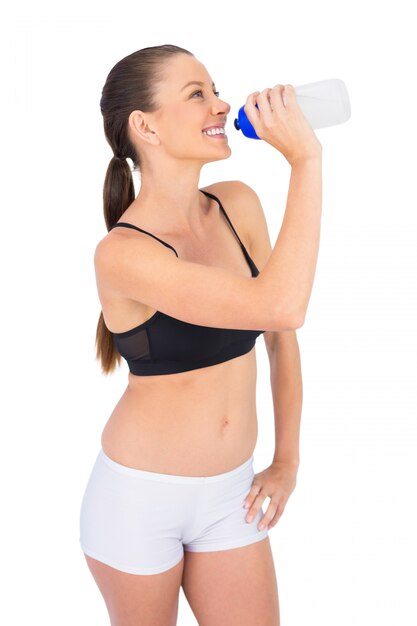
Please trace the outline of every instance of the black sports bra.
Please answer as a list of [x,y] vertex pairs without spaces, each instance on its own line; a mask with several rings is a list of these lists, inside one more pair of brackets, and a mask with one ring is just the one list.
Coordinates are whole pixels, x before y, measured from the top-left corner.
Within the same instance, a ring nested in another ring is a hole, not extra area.
[[[254,346],[257,337],[265,331],[261,330],[249,330],[216,328],[193,324],[174,318],[160,311],[156,311],[153,316],[143,323],[127,331],[112,334],[118,351],[127,362],[130,372],[136,375],[145,376],[176,373],[206,367],[229,360],[249,352]],[[206,195],[216,200],[237,238],[252,272],[252,277],[258,276],[259,272],[234,228],[219,199],[211,193],[201,190]],[[118,222],[109,229],[125,226],[150,235],[173,250],[178,257],[176,250],[169,244],[141,228],[125,222]]]

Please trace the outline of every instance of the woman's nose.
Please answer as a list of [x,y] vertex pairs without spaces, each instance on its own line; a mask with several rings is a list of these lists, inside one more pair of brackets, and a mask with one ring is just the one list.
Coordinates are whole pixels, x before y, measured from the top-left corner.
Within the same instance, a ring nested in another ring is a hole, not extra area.
[[222,112],[227,113],[229,113],[231,109],[231,106],[226,102],[222,100],[217,99],[215,103],[214,108],[218,113]]

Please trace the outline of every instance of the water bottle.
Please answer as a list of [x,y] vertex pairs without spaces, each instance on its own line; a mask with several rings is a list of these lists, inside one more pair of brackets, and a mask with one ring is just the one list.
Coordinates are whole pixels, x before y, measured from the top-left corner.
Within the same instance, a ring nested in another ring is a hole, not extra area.
[[[336,125],[345,122],[350,118],[351,112],[348,92],[345,83],[339,79],[329,79],[294,87],[297,102],[311,127],[315,129]],[[239,110],[237,119],[234,120],[234,125],[237,130],[241,130],[244,135],[250,138],[259,139],[254,128],[247,117],[242,106]],[[283,96],[284,106],[286,103],[285,94]]]

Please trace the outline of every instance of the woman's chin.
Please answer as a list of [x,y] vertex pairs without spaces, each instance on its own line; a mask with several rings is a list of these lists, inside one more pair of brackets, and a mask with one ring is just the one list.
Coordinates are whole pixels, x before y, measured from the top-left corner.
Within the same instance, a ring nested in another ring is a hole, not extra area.
[[229,145],[228,145],[224,147],[224,149],[220,152],[219,150],[218,156],[211,156],[209,159],[208,157],[206,163],[210,162],[213,162],[226,159],[230,157],[232,153],[232,151]]

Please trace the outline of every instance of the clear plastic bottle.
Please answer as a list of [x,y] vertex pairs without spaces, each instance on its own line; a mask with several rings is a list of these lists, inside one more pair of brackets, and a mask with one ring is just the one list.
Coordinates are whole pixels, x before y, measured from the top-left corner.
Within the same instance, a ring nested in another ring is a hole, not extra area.
[[[311,127],[315,129],[336,125],[345,122],[350,118],[351,112],[349,96],[345,83],[339,79],[329,79],[325,80],[306,84],[294,87],[297,101]],[[260,139],[257,135],[252,125],[244,112],[244,105],[239,110],[237,119],[234,120],[234,125],[237,130],[241,130],[244,135],[249,138]],[[285,94],[283,97],[284,105],[286,104]]]

